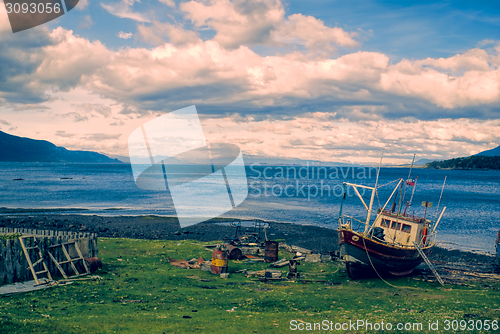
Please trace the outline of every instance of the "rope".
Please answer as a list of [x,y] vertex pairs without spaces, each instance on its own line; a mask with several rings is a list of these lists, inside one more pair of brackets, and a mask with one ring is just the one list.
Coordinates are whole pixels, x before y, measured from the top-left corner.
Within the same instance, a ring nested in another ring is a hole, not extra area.
[[388,185],[395,182],[400,180],[401,179],[398,179],[394,180],[383,185],[376,187],[379,188],[380,188]]
[[397,288],[402,288],[413,289],[417,290],[418,288],[413,287],[401,286],[395,286],[388,282],[384,279],[382,277],[378,272],[372,262],[366,247],[365,241],[363,237],[362,238],[365,251],[369,260],[370,264],[377,275],[382,281],[392,287]]

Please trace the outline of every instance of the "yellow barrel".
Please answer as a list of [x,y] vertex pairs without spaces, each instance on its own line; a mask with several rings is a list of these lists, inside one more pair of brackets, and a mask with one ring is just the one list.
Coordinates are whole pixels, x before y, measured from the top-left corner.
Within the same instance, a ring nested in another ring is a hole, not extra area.
[[228,271],[228,256],[226,251],[218,246],[213,251],[211,266],[211,272],[212,274],[216,274],[227,273]]

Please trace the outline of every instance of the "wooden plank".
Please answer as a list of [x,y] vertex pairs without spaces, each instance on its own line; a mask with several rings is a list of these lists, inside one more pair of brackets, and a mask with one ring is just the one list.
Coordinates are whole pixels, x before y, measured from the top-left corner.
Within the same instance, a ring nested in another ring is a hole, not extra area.
[[56,265],[63,277],[67,279],[68,278],[65,272],[53,255],[52,255],[50,251],[47,252],[55,265]]
[[86,263],[78,246],[77,242],[75,240],[74,246],[75,244],[75,248],[81,260],[86,272],[84,273],[88,274],[90,273],[89,268],[88,268]]
[[38,280],[37,276],[32,264],[30,256],[24,244],[23,237],[20,237],[19,240],[25,255],[31,272],[36,283],[36,284],[40,284]]
[[21,273],[21,249],[19,239],[15,239],[17,240],[13,240],[12,244],[13,256],[13,274],[14,282],[18,282],[22,280]]
[[7,239],[6,242],[6,253],[5,257],[7,265],[6,266],[6,270],[7,282],[9,283],[13,283],[13,268],[12,249],[11,240]]
[[4,244],[3,240],[0,240],[0,284],[5,282],[5,277],[6,267],[5,262]]
[[[66,249],[64,243],[63,245],[62,243],[61,248],[67,259],[67,260],[71,260],[71,259]],[[72,262],[70,262],[70,264],[76,276],[80,275],[80,274]]]

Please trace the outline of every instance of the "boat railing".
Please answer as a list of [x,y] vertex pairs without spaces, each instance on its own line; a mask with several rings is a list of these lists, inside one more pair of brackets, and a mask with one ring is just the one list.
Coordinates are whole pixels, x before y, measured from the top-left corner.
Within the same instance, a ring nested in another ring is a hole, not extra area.
[[364,232],[366,224],[366,223],[356,218],[346,215],[342,215],[339,219],[339,228],[347,228],[357,232]]

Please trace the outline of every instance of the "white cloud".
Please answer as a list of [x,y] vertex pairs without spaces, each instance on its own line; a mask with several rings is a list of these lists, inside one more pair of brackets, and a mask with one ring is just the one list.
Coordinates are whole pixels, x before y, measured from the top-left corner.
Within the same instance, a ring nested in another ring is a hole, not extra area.
[[86,9],[87,9],[88,5],[88,1],[90,0],[79,0],[78,5],[77,4],[76,9],[82,11]]
[[307,160],[315,160],[348,162],[377,163],[380,158],[380,153],[383,147],[390,156],[383,161],[387,163],[410,163],[413,152],[417,154],[417,158],[438,159],[472,155],[486,149],[498,146],[500,135],[498,131],[500,120],[490,120],[486,121],[465,119],[442,119],[434,121],[408,120],[386,120],[353,122],[335,118],[335,114],[323,113],[311,113],[291,119],[256,121],[252,119],[242,122],[231,117],[203,120],[207,141],[216,141],[223,137],[225,142],[238,144],[244,153],[252,155],[296,157]]
[[158,0],[162,3],[165,4],[170,7],[175,8],[175,4],[174,0]]
[[79,28],[82,29],[86,29],[90,28],[93,24],[93,22],[90,15],[85,15],[84,18],[79,25]]
[[216,35],[213,40],[226,48],[236,48],[242,45],[253,45],[258,44],[292,46],[302,45],[311,50],[330,53],[335,51],[335,46],[354,47],[359,46],[359,42],[353,39],[359,35],[355,33],[349,33],[338,27],[331,28],[324,25],[322,21],[311,16],[305,16],[301,14],[294,14],[285,18],[285,12],[282,2],[278,0],[240,1],[218,0],[211,0],[207,1],[191,1],[180,4],[180,9],[186,13],[186,17],[192,21],[196,26],[202,28],[206,27],[216,31]]
[[132,37],[134,35],[131,33],[126,33],[122,31],[121,31],[116,35],[120,38],[124,39],[128,39]]
[[162,23],[154,21],[152,25],[148,26],[144,25],[138,25],[137,28],[138,34],[141,39],[147,43],[154,45],[162,45],[168,42],[173,45],[178,46],[186,44],[202,42],[201,41],[197,33],[193,31],[183,29],[182,27],[178,27],[168,23]]
[[111,14],[120,18],[126,18],[131,19],[138,22],[151,22],[144,14],[138,13],[133,11],[131,7],[133,6],[134,2],[140,2],[137,0],[121,0],[123,1],[112,3],[106,3],[108,4],[101,3],[101,7],[103,8]]
[[192,21],[197,27],[209,27],[217,32],[213,40],[226,48],[236,48],[241,45],[260,44],[268,42],[272,29],[282,21],[285,12],[281,1],[275,0],[237,1],[232,2],[228,0],[210,0],[205,2],[197,1],[191,1],[180,4],[180,9],[186,13],[186,17]]
[[332,28],[325,26],[323,22],[311,16],[305,16],[301,14],[293,14],[281,23],[271,34],[272,40],[283,43],[293,45],[304,45],[309,49],[325,52],[331,52],[335,50],[335,46],[356,47],[361,44],[353,38],[358,36],[357,32],[349,33],[340,28],[336,27]]

